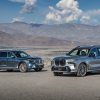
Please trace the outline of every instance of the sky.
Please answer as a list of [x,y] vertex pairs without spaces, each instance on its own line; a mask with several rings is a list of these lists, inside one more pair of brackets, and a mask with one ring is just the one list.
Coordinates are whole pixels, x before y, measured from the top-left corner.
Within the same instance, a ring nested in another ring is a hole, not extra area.
[[100,25],[100,0],[0,0],[0,23],[8,23],[12,22],[19,21],[30,23],[36,23],[41,24],[39,23],[54,24],[73,23],[84,24],[96,25]]

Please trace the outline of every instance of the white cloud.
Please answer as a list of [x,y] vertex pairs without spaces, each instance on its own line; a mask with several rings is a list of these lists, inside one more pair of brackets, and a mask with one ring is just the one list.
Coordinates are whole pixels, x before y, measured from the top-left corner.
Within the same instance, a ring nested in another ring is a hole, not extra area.
[[10,0],[8,1],[20,3],[25,3],[25,0]]
[[49,9],[49,11],[46,16],[46,22],[49,23],[54,23],[59,24],[66,23],[77,22],[77,21],[83,24],[100,24],[100,19],[96,18],[99,17],[100,17],[100,9],[93,10],[87,11],[83,11],[83,10],[79,8],[79,4],[78,1],[74,0],[60,0],[55,6],[55,7],[50,6]]
[[82,24],[88,24],[91,19],[90,16],[84,16],[86,15],[82,16],[80,20]]
[[100,22],[98,18],[96,17],[100,17],[100,9],[96,9],[98,10],[92,10],[85,12],[84,11],[80,17],[80,22],[83,24],[90,24],[95,25],[100,24]]
[[21,12],[26,13],[31,13],[33,10],[35,6],[37,0],[25,0],[25,3],[23,7],[22,8]]
[[83,10],[79,9],[79,5],[77,1],[73,0],[60,0],[56,5],[55,9],[54,7],[49,7],[50,11],[46,16],[46,20],[52,22],[50,21],[54,21],[56,23],[65,23],[68,22],[66,23],[76,21],[79,17],[81,15],[82,11]]
[[20,12],[23,13],[31,13],[33,10],[36,4],[37,0],[10,0],[8,1],[19,3],[23,3],[23,4],[22,8]]
[[20,22],[24,20],[24,18],[22,17],[16,16],[18,17],[14,17],[12,20],[12,22]]

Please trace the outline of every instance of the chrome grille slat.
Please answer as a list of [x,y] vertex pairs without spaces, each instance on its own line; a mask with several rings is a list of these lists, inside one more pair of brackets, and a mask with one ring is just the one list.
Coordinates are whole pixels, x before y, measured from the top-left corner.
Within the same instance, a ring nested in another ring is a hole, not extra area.
[[55,65],[58,66],[65,66],[66,62],[66,60],[62,58],[58,59],[55,59]]

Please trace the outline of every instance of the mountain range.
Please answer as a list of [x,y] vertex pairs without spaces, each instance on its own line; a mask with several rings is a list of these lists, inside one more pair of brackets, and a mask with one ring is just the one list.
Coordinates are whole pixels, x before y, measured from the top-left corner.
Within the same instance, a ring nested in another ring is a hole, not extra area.
[[73,24],[69,23],[56,25],[36,24],[31,24],[23,22],[15,22],[11,23],[0,23],[0,46],[64,46],[77,45],[94,44],[100,44],[100,26],[95,26],[79,24]]

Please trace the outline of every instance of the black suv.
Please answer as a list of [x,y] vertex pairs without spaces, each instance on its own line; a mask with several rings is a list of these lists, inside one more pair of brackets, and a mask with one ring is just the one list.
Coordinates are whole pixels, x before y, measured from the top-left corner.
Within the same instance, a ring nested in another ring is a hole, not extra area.
[[32,69],[34,69],[36,71],[41,71],[42,70],[44,66],[43,61],[41,58],[37,57],[32,57],[23,51],[11,50],[0,50],[0,69],[8,70],[9,71],[17,69],[21,71],[19,72],[26,72]]

